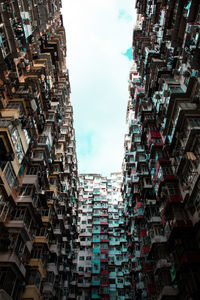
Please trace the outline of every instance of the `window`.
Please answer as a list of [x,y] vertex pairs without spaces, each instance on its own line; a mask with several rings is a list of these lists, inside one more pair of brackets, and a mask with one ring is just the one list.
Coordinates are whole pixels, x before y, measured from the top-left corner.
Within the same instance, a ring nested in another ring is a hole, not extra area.
[[91,267],[86,267],[86,272],[91,272]]
[[43,151],[34,151],[33,154],[33,158],[40,159],[44,160],[42,159],[44,159],[44,155]]
[[47,114],[47,120],[54,120],[54,115],[52,114]]
[[85,257],[84,256],[80,256],[79,259],[80,261],[84,261],[85,259]]
[[108,249],[108,244],[106,243],[101,243],[100,245],[101,249]]
[[13,186],[16,179],[16,177],[13,170],[11,163],[9,162],[7,166],[5,171],[4,176],[10,188],[11,190]]
[[101,237],[101,239],[108,239],[108,235],[102,234]]
[[84,268],[83,267],[79,267],[79,269],[77,269],[81,272],[84,272]]
[[23,159],[24,155],[24,153],[20,139],[19,139],[15,147],[17,155],[18,161],[19,159],[19,163],[21,163]]
[[91,256],[87,256],[86,259],[86,260],[90,261],[91,260]]
[[18,132],[16,128],[14,128],[11,132],[11,137],[13,144],[16,144],[17,141],[19,136]]

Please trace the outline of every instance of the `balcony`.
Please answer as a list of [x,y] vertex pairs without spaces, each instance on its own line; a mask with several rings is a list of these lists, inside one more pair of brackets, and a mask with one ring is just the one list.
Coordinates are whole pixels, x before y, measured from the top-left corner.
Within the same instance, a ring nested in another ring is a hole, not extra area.
[[148,199],[146,199],[145,202],[146,206],[152,206],[156,205],[156,200]]
[[136,284],[136,289],[141,290],[139,289],[143,290],[144,288],[144,283],[145,282],[141,281],[137,283]]
[[108,220],[106,219],[100,219],[100,224],[103,225],[108,225]]
[[33,149],[32,153],[31,160],[33,163],[41,163],[43,167],[44,164],[44,168],[45,167],[47,159],[47,155],[45,150]]
[[0,289],[0,299],[5,300],[13,300],[11,296],[8,295],[5,291],[6,290]]
[[179,193],[178,195],[178,191],[177,191],[177,195],[168,195],[165,197],[165,201],[163,203],[160,207],[160,212],[162,212],[162,214],[166,212],[165,211],[169,208],[168,207],[172,206],[176,203],[182,203],[183,201],[183,199],[181,195]]
[[53,272],[55,276],[58,275],[58,271],[57,264],[55,263],[48,263],[47,266],[46,270],[47,268],[47,272]]
[[109,282],[108,281],[104,281],[102,282],[101,280],[101,287],[108,287],[109,286]]
[[92,299],[100,299],[100,296],[96,294],[93,294],[92,292]]
[[150,253],[150,249],[149,245],[143,245],[141,249],[140,256],[140,257],[144,257],[144,256],[148,255],[149,251]]
[[57,227],[53,228],[53,233],[56,235],[61,235],[62,234],[61,229],[60,227]]
[[119,246],[120,244],[120,240],[113,239],[111,240],[111,238],[109,241],[109,245],[112,246]]
[[64,213],[63,213],[59,211],[58,212],[57,214],[58,220],[63,221],[64,221]]
[[152,216],[148,219],[148,223],[161,223],[161,221],[162,221],[160,216]]
[[122,283],[117,283],[116,287],[119,289],[123,289],[124,288],[124,284]]
[[52,294],[50,295],[55,296],[55,292],[53,283],[49,282],[44,282],[42,292],[43,296],[45,294]]
[[14,251],[12,252],[7,251],[6,253],[0,252],[0,264],[7,264],[16,266],[19,271],[23,277],[24,278],[26,274],[26,269],[21,259],[20,258]]
[[172,297],[172,299],[176,299],[177,296],[178,298],[179,291],[178,289],[171,286],[164,286],[160,293],[158,297],[158,300],[163,300],[167,298]]
[[92,243],[91,241],[80,241],[80,246],[87,247],[91,247]]
[[33,240],[34,243],[39,244],[47,244],[48,246],[49,240],[45,235],[43,236],[38,236],[36,235]]
[[76,297],[75,293],[70,293],[68,297],[70,299],[76,299]]
[[156,274],[158,270],[163,268],[167,269],[165,268],[170,268],[172,264],[170,264],[172,263],[166,260],[168,259],[159,259],[156,263],[155,269],[154,270],[155,274]]
[[149,189],[153,187],[152,184],[151,179],[149,178],[143,178],[143,186],[141,188],[145,189]]
[[22,299],[29,299],[36,300],[41,299],[42,295],[41,297],[40,290],[34,285],[26,285],[26,289],[22,296]]
[[46,268],[44,264],[42,259],[40,258],[31,258],[29,262],[29,266],[34,267],[36,267],[39,271],[43,279],[44,278],[46,277]]
[[174,218],[173,220],[167,223],[166,222],[165,229],[165,236],[167,237],[168,241],[170,241],[174,238],[175,238],[180,235],[181,232],[184,232],[186,234],[190,233],[192,230],[192,222],[190,220],[178,219]]
[[32,241],[32,233],[29,225],[28,229],[27,227],[23,220],[10,220],[5,223],[5,225],[8,229],[9,228],[20,230],[20,231],[22,235],[26,241]]
[[165,236],[161,235],[156,235],[150,238],[151,242],[151,247],[153,244],[160,243],[164,243],[168,240],[167,239]]
[[100,262],[103,263],[108,263],[108,258],[100,258]]
[[[17,197],[16,201],[18,205],[22,204],[32,204],[32,205],[35,209],[38,205],[38,196],[36,194],[36,189],[34,184],[30,184],[24,183],[25,182],[27,182],[27,180],[25,180],[24,179],[27,179],[28,176],[27,175],[24,177],[23,182],[23,184],[20,188],[18,197]],[[32,178],[29,180],[32,181],[34,183],[34,179]]]
[[77,285],[79,288],[90,288],[91,287],[91,283],[89,282],[78,282]]
[[147,138],[147,142],[148,148],[150,148],[152,153],[155,149],[156,146],[156,148],[158,147],[162,147],[163,145],[163,143],[160,132],[157,130],[149,130],[149,134]]
[[45,223],[47,223],[52,224],[51,211],[50,209],[41,209],[42,222]]
[[108,243],[109,240],[104,238],[99,240],[101,241],[99,242],[104,243]]
[[92,281],[92,286],[100,286],[100,280],[97,281],[93,280]]
[[[2,200],[4,199],[1,199],[0,212],[0,222],[6,222],[6,220],[7,220],[10,213],[11,208],[12,208],[11,204],[8,202]],[[0,191],[0,196],[1,194],[1,189]]]
[[125,287],[129,287],[131,284],[129,280],[128,282],[125,278],[124,286],[125,284]]

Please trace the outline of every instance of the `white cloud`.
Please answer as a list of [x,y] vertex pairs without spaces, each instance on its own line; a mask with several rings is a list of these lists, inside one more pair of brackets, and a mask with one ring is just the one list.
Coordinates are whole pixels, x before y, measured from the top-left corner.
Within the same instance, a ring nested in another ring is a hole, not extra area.
[[120,171],[123,155],[123,147],[125,128],[126,107],[128,99],[128,75],[132,64],[127,58],[121,54],[131,47],[134,17],[132,21],[130,17],[134,15],[134,7],[130,0],[63,0],[63,16],[66,29],[67,45],[68,52],[67,63],[69,70],[72,91],[71,98],[74,109],[74,113],[76,136],[79,172],[98,172],[106,175],[114,171]]

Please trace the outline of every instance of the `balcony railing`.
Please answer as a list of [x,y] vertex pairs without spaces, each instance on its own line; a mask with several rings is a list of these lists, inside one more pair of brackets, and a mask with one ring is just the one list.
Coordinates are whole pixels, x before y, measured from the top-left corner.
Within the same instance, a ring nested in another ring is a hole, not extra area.
[[167,237],[163,235],[157,234],[150,237],[151,245],[152,246],[154,244],[159,243],[163,243],[167,242]]
[[0,253],[0,262],[4,264],[6,263],[11,264],[17,266],[18,269],[23,277],[24,279],[26,274],[26,269],[24,264],[18,255],[14,252],[7,251],[6,253]]

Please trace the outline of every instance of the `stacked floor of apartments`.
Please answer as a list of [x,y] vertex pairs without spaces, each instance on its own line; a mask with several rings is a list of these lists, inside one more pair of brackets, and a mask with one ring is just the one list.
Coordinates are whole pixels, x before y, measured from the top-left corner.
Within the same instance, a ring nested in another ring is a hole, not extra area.
[[124,222],[125,220],[123,205],[121,194],[122,173],[113,173],[108,177],[103,177],[98,174],[84,174],[80,175],[80,185],[78,215],[78,228],[79,236],[73,259],[74,267],[74,277],[71,286],[73,290],[74,298],[82,300],[87,299],[117,299],[121,300],[130,299],[130,280],[128,266],[128,258],[127,251],[128,247],[125,226]]
[[73,111],[70,101],[70,86],[68,73],[65,62],[66,52],[65,32],[60,11],[62,1],[56,0],[19,0],[5,1],[0,0],[0,7],[0,300],[15,300],[24,299],[41,300],[56,299],[63,300],[68,299],[72,262],[73,242],[76,238],[76,208],[78,196],[77,191],[77,168],[74,131],[73,126]]
[[164,0],[154,1],[136,0],[136,6],[138,14],[137,23],[133,33],[133,56],[136,64],[130,73],[129,89],[130,95],[127,111],[127,119],[129,130],[125,138],[125,153],[123,165],[123,194],[126,210],[126,226],[129,233],[128,238],[129,265],[131,269],[131,286],[133,294],[133,299],[164,300],[178,299],[182,300],[191,299],[195,300],[200,299],[200,138],[200,6],[199,0]]

